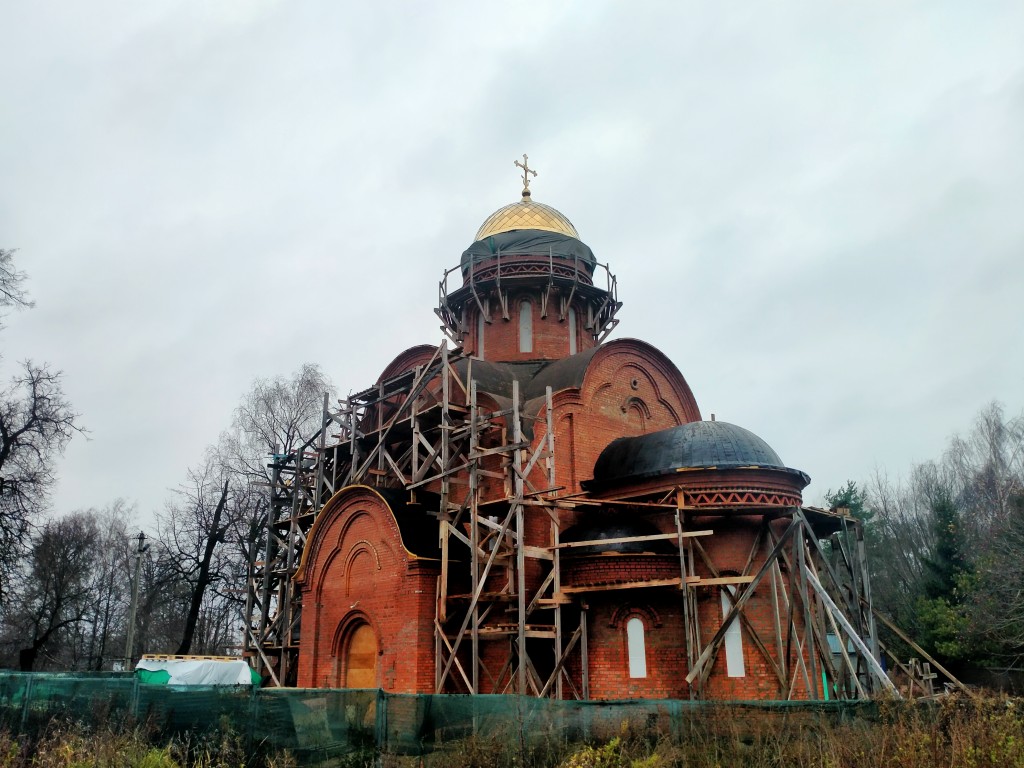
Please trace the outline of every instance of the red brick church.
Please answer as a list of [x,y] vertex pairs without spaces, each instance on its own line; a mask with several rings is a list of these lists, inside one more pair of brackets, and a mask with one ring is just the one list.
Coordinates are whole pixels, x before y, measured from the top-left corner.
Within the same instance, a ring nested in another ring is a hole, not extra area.
[[444,274],[437,311],[448,339],[402,351],[371,387],[341,402],[318,452],[317,493],[304,519],[311,520],[294,574],[293,683],[308,687],[382,688],[392,692],[511,693],[585,699],[657,698],[796,699],[867,695],[883,683],[873,620],[861,601],[871,601],[858,526],[842,514],[801,507],[808,475],[787,465],[763,439],[740,426],[704,418],[684,376],[664,353],[637,338],[606,339],[618,322],[617,282],[562,212],[531,199],[531,168],[523,167],[522,198],[487,217],[456,267]]

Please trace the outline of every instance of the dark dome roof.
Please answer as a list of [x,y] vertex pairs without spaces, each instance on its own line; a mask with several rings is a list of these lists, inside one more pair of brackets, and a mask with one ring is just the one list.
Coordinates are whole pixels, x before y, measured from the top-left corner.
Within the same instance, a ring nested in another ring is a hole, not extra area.
[[612,481],[669,474],[683,468],[715,468],[756,467],[782,470],[792,473],[799,472],[787,468],[778,455],[766,442],[750,431],[735,425],[719,421],[698,421],[636,437],[616,439],[601,452],[594,469],[594,483],[603,484]]

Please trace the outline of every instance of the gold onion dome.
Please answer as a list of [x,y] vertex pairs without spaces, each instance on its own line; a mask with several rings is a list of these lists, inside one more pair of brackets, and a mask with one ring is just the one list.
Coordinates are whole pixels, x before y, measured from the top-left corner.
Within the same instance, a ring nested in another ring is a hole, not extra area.
[[579,235],[576,229],[566,216],[551,206],[532,201],[526,192],[522,200],[499,209],[489,216],[480,227],[474,238],[478,241],[497,234],[511,231],[529,229],[556,232],[579,240]]
[[494,235],[517,230],[536,230],[549,231],[579,239],[579,235],[575,227],[561,212],[547,205],[532,201],[529,188],[530,176],[537,176],[537,171],[528,167],[528,156],[524,154],[522,163],[515,161],[514,165],[523,171],[523,188],[521,200],[497,210],[486,219],[477,232],[475,240],[479,241]]

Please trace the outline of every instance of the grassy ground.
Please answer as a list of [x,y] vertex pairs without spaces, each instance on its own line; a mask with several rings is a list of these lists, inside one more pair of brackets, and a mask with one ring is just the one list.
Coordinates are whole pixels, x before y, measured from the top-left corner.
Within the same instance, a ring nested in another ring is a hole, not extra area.
[[671,735],[662,732],[654,723],[622,722],[614,733],[606,733],[589,743],[571,742],[519,732],[511,722],[508,732],[435,743],[433,751],[418,756],[376,755],[370,749],[338,755],[247,754],[242,739],[226,728],[199,739],[183,737],[162,744],[140,728],[85,729],[70,723],[55,722],[33,740],[0,731],[0,768],[98,767],[185,768],[285,768],[313,764],[347,767],[380,766],[387,768],[507,768],[529,766],[548,768],[658,768],[672,766],[699,768],[765,767],[896,768],[962,767],[967,768],[1024,768],[1024,701],[998,697],[974,700],[963,697],[949,697],[927,704],[880,702],[877,709],[863,710],[853,717],[802,710],[775,712],[725,707],[703,710],[675,726]]
[[809,712],[770,713],[739,708],[713,709],[686,722],[670,736],[638,723],[622,723],[619,734],[592,744],[535,743],[522,750],[512,738],[501,740],[474,739],[452,744],[424,758],[392,758],[383,765],[500,768],[523,765],[554,766],[561,768],[646,768],[680,766],[691,768],[774,768],[783,766],[797,768],[939,768],[1024,768],[1024,701],[998,697],[975,700],[964,697],[948,697],[929,703],[882,702],[870,717],[837,718]]
[[0,732],[0,768],[248,768],[298,768],[295,759],[287,753],[260,755],[247,754],[240,739],[228,731],[200,741],[184,738],[156,744],[142,728],[87,730],[75,724],[55,722],[44,733],[33,739],[13,736],[8,732]]

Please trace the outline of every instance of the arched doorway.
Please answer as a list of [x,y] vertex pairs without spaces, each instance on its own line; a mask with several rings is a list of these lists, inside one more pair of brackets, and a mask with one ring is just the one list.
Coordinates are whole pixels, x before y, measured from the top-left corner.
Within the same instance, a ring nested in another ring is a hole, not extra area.
[[378,688],[378,644],[376,634],[372,627],[364,622],[360,622],[348,632],[344,642],[341,661],[341,675],[340,686],[344,688]]

